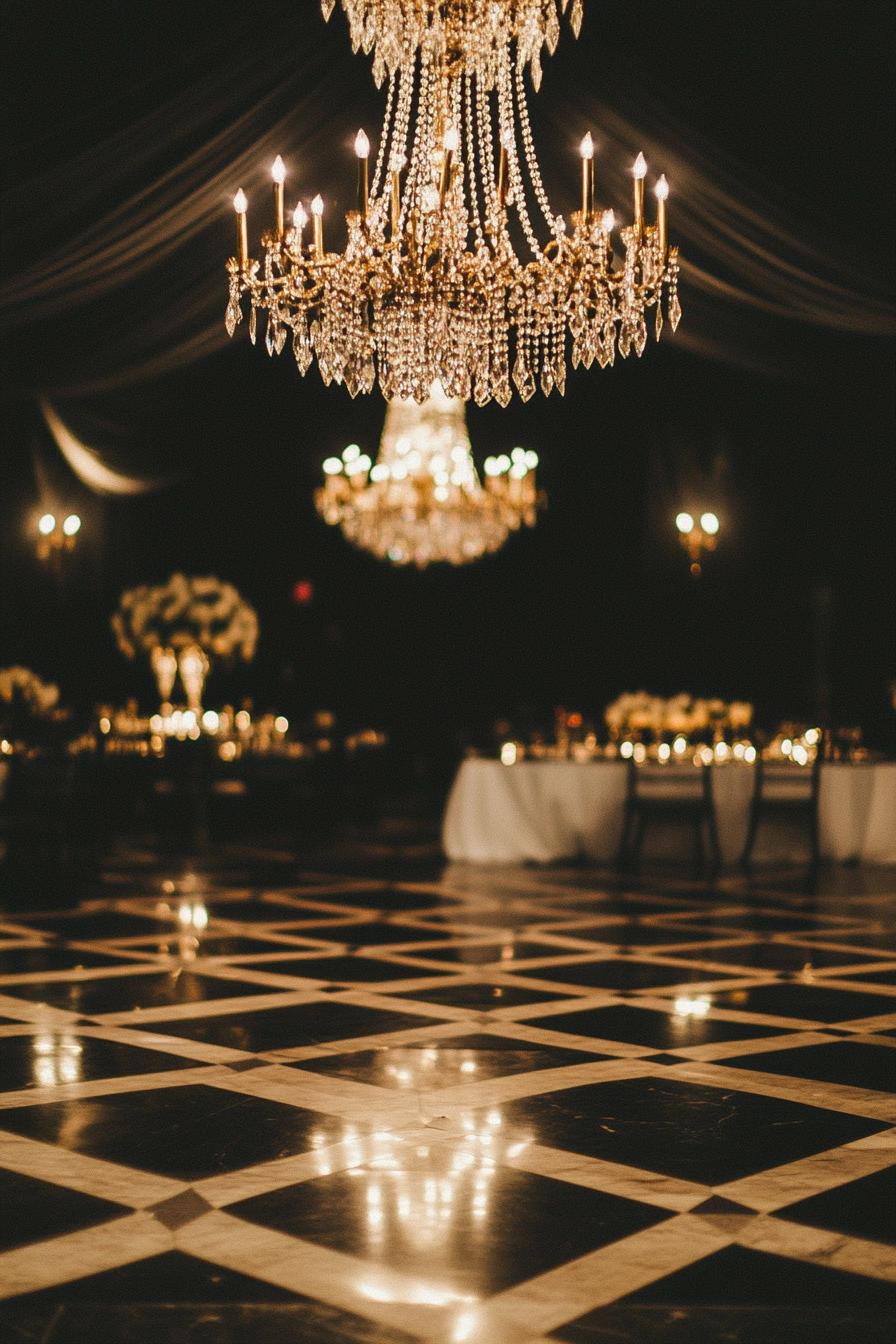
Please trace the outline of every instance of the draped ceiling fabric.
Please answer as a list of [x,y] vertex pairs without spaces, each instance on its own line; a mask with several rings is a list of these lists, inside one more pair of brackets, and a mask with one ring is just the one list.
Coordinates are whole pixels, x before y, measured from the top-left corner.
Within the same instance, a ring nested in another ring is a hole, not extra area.
[[[45,418],[70,465],[92,488],[113,490],[116,473],[97,446],[67,429],[56,400],[91,399],[160,377],[226,346],[224,261],[233,249],[232,191],[243,184],[253,201],[252,235],[262,229],[270,191],[266,169],[278,151],[295,167],[295,194],[323,189],[332,220],[341,215],[353,180],[350,157],[341,155],[338,125],[360,121],[360,105],[370,126],[381,106],[363,57],[351,57],[344,33],[325,28],[317,13],[302,28],[302,39],[273,48],[261,38],[225,55],[216,51],[217,64],[195,82],[113,135],[15,185],[3,198],[8,273],[0,294],[6,388],[43,401]],[[896,329],[893,305],[876,291],[875,276],[844,264],[839,238],[806,243],[812,220],[789,221],[728,162],[719,146],[704,146],[640,100],[634,118],[579,89],[553,95],[546,117],[560,137],[562,127],[589,123],[598,141],[598,190],[602,203],[629,213],[630,177],[626,169],[640,148],[673,182],[672,232],[683,253],[685,320],[674,340],[681,348],[748,368],[781,372],[782,361],[799,360],[800,339],[775,339],[775,323],[861,337],[892,335]],[[146,476],[119,472],[119,489],[145,487]]]

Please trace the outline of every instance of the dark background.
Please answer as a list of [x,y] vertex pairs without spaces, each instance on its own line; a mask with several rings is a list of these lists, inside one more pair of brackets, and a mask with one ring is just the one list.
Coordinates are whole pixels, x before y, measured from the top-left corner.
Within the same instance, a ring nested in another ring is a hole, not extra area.
[[[234,583],[258,609],[262,636],[251,668],[211,674],[208,704],[243,696],[296,717],[329,707],[348,724],[385,726],[427,745],[446,761],[501,716],[522,727],[549,723],[558,703],[594,716],[623,689],[754,699],[761,723],[816,717],[828,688],[834,722],[863,724],[871,743],[896,749],[893,528],[892,342],[696,301],[683,286],[683,326],[713,339],[717,358],[703,357],[673,338],[610,370],[569,373],[566,395],[467,412],[476,461],[519,444],[538,450],[548,510],[496,555],[462,568],[392,569],[355,550],[316,517],[311,500],[323,459],[353,440],[374,455],[385,415],[381,396],[351,398],[244,340],[157,379],[57,403],[74,428],[101,415],[132,431],[140,464],[173,474],[169,488],[133,501],[93,497],[66,469],[36,411],[34,393],[66,388],[65,353],[99,339],[102,304],[83,323],[46,321],[5,341],[0,539],[0,665],[21,661],[60,684],[63,700],[85,716],[96,702],[138,695],[147,709],[154,705],[150,675],[118,654],[107,622],[123,587],[166,580],[172,570],[215,574]],[[889,72],[892,5],[811,3],[721,5],[707,0],[614,7],[587,0],[580,42],[564,27],[532,114],[554,208],[575,209],[579,164],[569,148],[586,128],[567,108],[571,90],[589,88],[614,107],[649,110],[679,154],[709,150],[728,175],[801,226],[823,254],[850,261],[880,298],[891,293],[893,144]],[[3,67],[5,181],[15,205],[4,213],[7,274],[89,224],[72,203],[47,201],[32,185],[200,81],[210,69],[232,67],[238,90],[240,62],[319,63],[332,199],[354,188],[354,165],[344,146],[362,121],[375,137],[382,109],[365,56],[352,57],[341,12],[324,25],[315,0],[277,0],[264,6],[158,0],[136,6],[5,1]],[[34,524],[49,495],[85,518],[77,550],[57,575],[34,558]],[[718,549],[695,582],[673,528],[676,511],[713,506],[723,522]],[[219,279],[222,322],[234,214],[222,196],[220,222],[203,240],[204,263]],[[142,322],[156,299],[150,282],[108,301],[109,320]],[[259,198],[269,159],[260,158],[257,181],[237,182]],[[314,584],[311,604],[292,601],[297,580]],[[158,172],[135,162],[130,187]],[[264,227],[260,206],[250,223],[251,239]]]

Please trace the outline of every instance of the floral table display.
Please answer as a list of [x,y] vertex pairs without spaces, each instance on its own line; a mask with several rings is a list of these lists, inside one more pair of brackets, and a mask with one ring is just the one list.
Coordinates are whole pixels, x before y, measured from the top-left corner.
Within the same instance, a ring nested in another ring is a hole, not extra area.
[[699,734],[711,732],[715,741],[722,741],[726,727],[736,734],[746,732],[753,718],[753,707],[751,703],[735,701],[727,703],[719,699],[699,699],[683,693],[669,699],[651,696],[645,690],[632,693],[624,693],[605,709],[605,721],[613,740],[629,735],[651,732],[657,742],[666,734],[679,734],[689,739]]
[[35,673],[21,664],[0,669],[0,754],[11,754],[16,743],[31,742],[39,723],[65,716],[58,708],[59,688],[54,684],[45,682]]
[[136,587],[123,592],[111,623],[119,648],[130,659],[140,651],[149,655],[164,709],[168,707],[178,671],[192,711],[200,711],[204,682],[212,657],[229,661],[237,657],[248,663],[254,656],[258,633],[257,613],[232,584],[222,582],[215,577],[188,577],[176,572],[165,585]]

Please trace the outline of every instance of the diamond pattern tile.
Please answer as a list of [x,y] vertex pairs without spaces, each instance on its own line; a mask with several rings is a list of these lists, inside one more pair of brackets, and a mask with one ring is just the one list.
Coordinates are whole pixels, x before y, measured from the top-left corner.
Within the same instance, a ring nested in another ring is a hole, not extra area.
[[[866,898],[862,870],[838,870],[816,901],[784,877],[761,888],[726,874],[718,888],[660,877],[637,882],[581,869],[428,869],[418,892],[386,863],[298,876],[280,860],[206,865],[190,898],[204,899],[213,922],[189,943],[175,921],[155,918],[155,893],[182,876],[145,855],[96,889],[140,905],[16,915],[34,933],[0,948],[0,974],[38,978],[0,985],[0,1200],[0,1247],[19,1268],[0,1310],[0,1339],[23,1344],[410,1344],[421,1339],[512,1344],[531,1335],[531,1292],[552,1324],[535,1337],[577,1344],[879,1344],[891,1338],[896,1254],[894,1165],[885,1164],[893,1125],[896,997],[890,992],[896,895]],[[294,990],[253,983],[257,971],[297,977]],[[489,1302],[497,1293],[516,1325],[496,1329]],[[179,959],[179,969],[132,960],[165,950]],[[227,981],[201,958],[231,958]],[[823,1038],[807,1045],[800,1023],[817,1023]],[[861,1022],[894,1014],[869,1036]],[[275,1007],[258,1007],[268,993],[283,993]],[[346,907],[367,915],[342,923]]]

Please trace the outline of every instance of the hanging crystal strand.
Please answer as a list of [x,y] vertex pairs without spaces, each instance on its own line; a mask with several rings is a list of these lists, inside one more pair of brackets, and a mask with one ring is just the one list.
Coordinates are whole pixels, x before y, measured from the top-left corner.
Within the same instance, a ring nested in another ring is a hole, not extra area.
[[534,146],[525,91],[522,66],[518,63],[516,69],[516,97],[518,114],[526,161],[530,179],[542,214],[548,227],[559,243],[562,237],[562,231],[559,226],[557,218],[553,215],[542,180]]
[[[539,244],[531,224],[526,203],[524,187],[517,151],[515,133],[510,144],[505,146],[507,155],[507,164],[514,202],[519,219],[531,251],[536,260],[540,262],[543,258]],[[502,115],[502,124],[506,124],[510,130],[515,131],[515,121],[513,105],[511,61],[509,49],[503,53],[504,58],[499,66],[498,97]]]
[[467,188],[470,207],[470,214],[476,237],[477,247],[485,244],[479,205],[477,178],[475,162],[474,111],[472,88],[472,75],[467,70],[464,74],[465,110],[468,170]]
[[382,131],[372,186],[370,192],[370,200],[375,199],[378,195],[387,146],[388,132],[391,125],[396,83],[394,70],[389,76],[387,99]]
[[420,211],[421,175],[425,169],[420,160],[424,157],[424,142],[428,143],[428,128],[425,124],[428,111],[428,101],[427,96],[430,73],[428,60],[426,52],[422,50],[420,58],[419,81],[417,93],[417,108],[416,127],[412,142],[400,223],[401,232],[405,230],[410,212],[415,208]]

